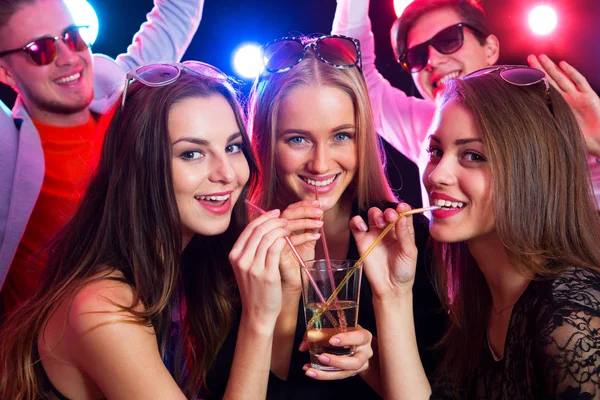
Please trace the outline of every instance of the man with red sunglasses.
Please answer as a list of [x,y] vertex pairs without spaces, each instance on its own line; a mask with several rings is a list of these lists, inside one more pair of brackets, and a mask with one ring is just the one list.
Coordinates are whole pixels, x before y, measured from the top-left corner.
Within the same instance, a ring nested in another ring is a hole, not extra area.
[[155,0],[155,6],[128,49],[114,60],[104,55],[93,55],[85,41],[85,27],[76,26],[63,0],[0,0],[0,82],[10,86],[19,94],[12,112],[0,102],[0,284],[3,310],[8,312],[32,295],[45,264],[43,250],[47,243],[71,217],[98,159],[104,132],[97,121],[118,96],[127,72],[134,67],[157,60],[180,61],[200,22],[204,0]]
[[[426,138],[435,108],[435,98],[448,80],[461,77],[482,68],[495,64],[499,56],[499,41],[489,30],[483,9],[473,0],[414,0],[394,23],[391,32],[392,45],[398,61],[412,76],[416,86],[425,100],[409,96],[393,86],[375,69],[375,52],[370,20],[368,16],[369,0],[337,0],[337,8],[331,33],[349,36],[359,39],[361,43],[364,75],[368,86],[377,128],[380,135],[396,149],[416,164],[422,174],[429,158]],[[572,67],[563,62],[557,66],[545,56],[538,57],[531,56],[527,59],[532,67],[541,69],[547,73],[549,81],[562,93],[576,115],[587,142],[594,189],[598,204],[600,204],[600,164],[596,161],[600,154],[600,100],[582,75]],[[428,197],[422,187],[423,202],[427,202]]]

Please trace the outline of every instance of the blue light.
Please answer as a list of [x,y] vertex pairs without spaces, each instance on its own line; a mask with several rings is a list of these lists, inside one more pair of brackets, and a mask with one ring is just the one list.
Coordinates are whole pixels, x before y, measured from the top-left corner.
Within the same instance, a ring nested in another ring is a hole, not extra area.
[[245,79],[252,79],[257,77],[261,72],[263,68],[261,57],[260,46],[256,44],[247,43],[238,47],[234,53],[233,62],[236,73],[241,77]]
[[99,29],[99,21],[96,12],[88,1],[84,0],[63,0],[73,18],[75,25],[85,25],[89,26],[89,29],[82,31],[82,35],[85,41],[90,44],[94,43],[98,35]]

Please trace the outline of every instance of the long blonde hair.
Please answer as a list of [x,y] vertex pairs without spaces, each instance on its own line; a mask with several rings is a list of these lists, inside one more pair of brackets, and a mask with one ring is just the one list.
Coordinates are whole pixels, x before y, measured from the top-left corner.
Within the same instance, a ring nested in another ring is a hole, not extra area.
[[279,107],[282,101],[295,88],[302,85],[313,86],[329,86],[343,90],[351,98],[355,112],[355,120],[358,155],[358,171],[354,181],[348,189],[353,190],[352,198],[356,200],[360,210],[365,210],[374,203],[395,200],[383,169],[385,161],[374,126],[373,117],[366,84],[358,68],[338,69],[317,59],[312,50],[308,50],[305,59],[285,73],[266,73],[256,81],[251,92],[249,104],[249,129],[261,170],[261,185],[251,192],[251,197],[262,204],[262,208],[269,209],[275,205],[275,195],[279,185],[275,162],[275,147],[277,131],[277,118]]
[[[551,109],[548,105],[543,83],[520,87],[504,82],[497,72],[453,81],[442,95],[441,104],[457,99],[473,112],[481,133],[491,171],[493,206],[497,234],[508,254],[512,265],[524,276],[532,279],[551,278],[572,265],[600,271],[600,219],[595,208],[583,137],[569,106],[557,91],[550,89]],[[438,291],[444,305],[448,308],[451,321],[449,329],[442,341],[446,351],[439,374],[455,392],[469,385],[479,359],[485,333],[485,323],[491,303],[491,294],[482,273],[468,250],[466,242],[451,244],[435,243],[437,265],[436,276]]]

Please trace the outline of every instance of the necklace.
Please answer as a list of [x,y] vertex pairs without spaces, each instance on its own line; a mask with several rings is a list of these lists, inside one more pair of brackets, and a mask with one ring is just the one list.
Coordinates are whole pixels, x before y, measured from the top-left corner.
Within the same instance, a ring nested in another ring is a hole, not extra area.
[[495,315],[500,315],[505,311],[513,307],[518,302],[518,298],[517,301],[503,308],[498,311],[493,307],[493,304],[491,307],[492,310]]

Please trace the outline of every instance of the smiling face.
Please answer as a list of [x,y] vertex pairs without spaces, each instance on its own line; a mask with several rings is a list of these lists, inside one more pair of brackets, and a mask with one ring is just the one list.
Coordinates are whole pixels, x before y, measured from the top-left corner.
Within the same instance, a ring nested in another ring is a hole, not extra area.
[[471,110],[456,100],[451,100],[442,106],[439,117],[434,123],[434,131],[430,138],[430,160],[422,177],[432,205],[440,205],[444,208],[432,212],[433,217],[430,228],[431,236],[437,241],[450,243],[470,240],[496,232],[492,196],[492,185],[490,167],[486,158],[485,149],[477,123]]
[[315,189],[318,193],[322,208],[327,211],[337,206],[341,197],[355,177],[358,165],[354,107],[350,96],[341,89],[328,86],[314,86],[302,85],[293,89],[285,96],[280,104],[277,116],[276,151],[276,172],[280,186],[279,197],[289,204],[296,201],[315,198]]
[[199,97],[187,98],[173,105],[169,113],[168,124],[169,137],[172,145],[172,169],[174,190],[185,238],[197,234],[208,236],[218,235],[226,231],[230,223],[233,207],[239,198],[242,190],[249,178],[249,166],[243,151],[242,135],[231,106],[221,94],[214,94],[209,97]]
[[[89,49],[77,52],[70,50],[62,40],[55,41],[57,49],[56,59],[48,65],[36,65],[26,52],[18,52],[0,58],[0,81],[15,88],[23,98],[24,103],[32,117],[46,123],[54,124],[53,116],[60,119],[56,125],[65,125],[73,114],[88,113],[87,109],[93,97],[93,78],[91,53]],[[32,3],[23,5],[12,17],[2,30],[1,51],[23,47],[37,38],[61,36],[67,28],[75,24],[64,3],[60,0],[38,0]]]
[[[498,57],[497,51],[491,51],[479,42],[474,33],[467,26],[463,30],[464,41],[461,48],[452,54],[442,54],[429,45],[429,57],[427,66],[420,71],[412,74],[414,82],[422,96],[428,100],[433,101],[439,92],[446,80],[457,77],[461,77],[477,70],[494,64]],[[427,41],[447,27],[464,22],[459,14],[452,8],[442,8],[427,13],[418,18],[408,33],[406,44],[408,49]],[[495,40],[494,36],[490,35],[490,40]]]

